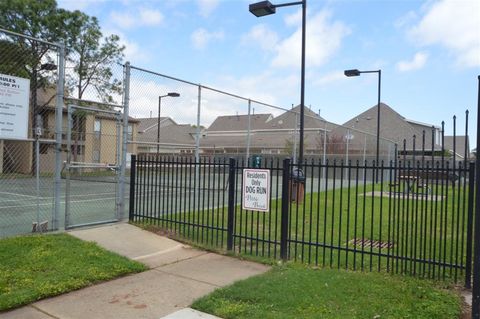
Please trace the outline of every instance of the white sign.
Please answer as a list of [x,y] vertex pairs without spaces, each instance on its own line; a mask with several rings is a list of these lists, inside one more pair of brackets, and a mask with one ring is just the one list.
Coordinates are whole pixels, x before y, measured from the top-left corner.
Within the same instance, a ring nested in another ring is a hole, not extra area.
[[263,169],[243,169],[243,197],[242,208],[246,210],[251,210],[269,212],[270,192],[270,171]]
[[13,139],[28,139],[28,125],[29,103],[30,80],[0,73],[0,138]]

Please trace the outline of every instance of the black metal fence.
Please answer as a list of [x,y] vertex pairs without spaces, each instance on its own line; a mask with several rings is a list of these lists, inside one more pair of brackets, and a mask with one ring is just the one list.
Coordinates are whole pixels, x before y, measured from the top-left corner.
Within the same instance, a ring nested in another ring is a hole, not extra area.
[[[454,162],[419,159],[414,162],[403,155],[403,159],[388,163],[332,162],[313,161],[300,165],[291,163],[289,159],[263,161],[258,168],[270,170],[270,209],[266,212],[242,209],[243,189],[242,171],[250,166],[242,160],[228,159],[204,159],[199,162],[185,158],[132,157],[130,205],[130,221],[156,224],[176,235],[199,244],[262,257],[289,259],[315,265],[350,269],[373,270],[408,274],[442,280],[464,281],[469,288],[471,279],[474,172],[474,164],[465,161]],[[299,179],[297,168],[303,171],[304,179]]]

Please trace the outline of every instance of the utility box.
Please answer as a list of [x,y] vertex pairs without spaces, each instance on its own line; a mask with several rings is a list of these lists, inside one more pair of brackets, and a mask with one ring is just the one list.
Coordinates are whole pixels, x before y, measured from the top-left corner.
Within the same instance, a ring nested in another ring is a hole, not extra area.
[[305,184],[306,178],[303,171],[299,168],[294,168],[290,177],[290,200],[293,202],[302,203],[304,198]]

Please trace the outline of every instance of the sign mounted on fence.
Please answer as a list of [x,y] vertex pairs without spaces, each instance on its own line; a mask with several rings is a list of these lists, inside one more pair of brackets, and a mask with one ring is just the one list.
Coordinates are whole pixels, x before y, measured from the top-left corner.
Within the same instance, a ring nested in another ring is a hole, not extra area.
[[264,211],[267,212],[269,211],[270,183],[270,170],[260,169],[243,169],[243,195],[242,208],[246,210]]
[[11,139],[28,139],[28,123],[29,101],[30,80],[0,73],[0,138]]

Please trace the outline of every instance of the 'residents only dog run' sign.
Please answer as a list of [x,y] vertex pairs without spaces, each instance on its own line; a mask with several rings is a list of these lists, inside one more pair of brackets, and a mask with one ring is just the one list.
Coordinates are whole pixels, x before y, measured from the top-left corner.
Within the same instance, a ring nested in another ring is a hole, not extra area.
[[260,169],[243,169],[243,185],[242,196],[243,194],[242,209],[247,210],[262,211],[267,212],[269,211],[270,183],[270,170]]

